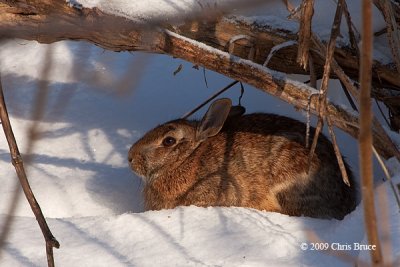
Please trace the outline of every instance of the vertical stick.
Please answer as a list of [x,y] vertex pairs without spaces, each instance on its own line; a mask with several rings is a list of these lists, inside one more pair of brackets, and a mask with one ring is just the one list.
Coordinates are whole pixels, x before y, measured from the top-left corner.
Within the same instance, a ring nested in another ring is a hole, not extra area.
[[376,250],[371,250],[371,259],[374,266],[378,266],[383,265],[381,249],[378,235],[374,201],[373,178],[372,153],[372,126],[371,89],[373,41],[372,16],[372,0],[362,0],[362,42],[360,64],[360,83],[361,87],[360,94],[360,123],[359,144],[360,166],[360,172],[362,184],[362,193],[364,208],[364,220],[369,244],[376,246]]
[[4,98],[3,91],[0,78],[0,117],[2,125],[9,147],[13,164],[15,168],[21,185],[25,195],[38,222],[46,242],[46,250],[48,265],[50,267],[54,267],[53,247],[59,248],[59,244],[52,234],[50,230],[39,206],[29,184],[25,170],[23,164],[22,158],[19,151],[11,126]]
[[304,69],[307,69],[308,60],[309,54],[310,40],[312,30],[311,29],[311,24],[312,18],[314,11],[313,7],[314,5],[314,0],[303,0],[301,6],[301,14],[299,34],[297,61]]

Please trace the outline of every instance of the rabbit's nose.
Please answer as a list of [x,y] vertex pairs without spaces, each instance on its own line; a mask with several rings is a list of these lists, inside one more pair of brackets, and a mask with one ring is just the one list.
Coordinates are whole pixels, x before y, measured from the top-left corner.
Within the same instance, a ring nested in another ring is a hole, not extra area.
[[133,160],[133,158],[129,153],[128,157],[128,161],[131,163]]

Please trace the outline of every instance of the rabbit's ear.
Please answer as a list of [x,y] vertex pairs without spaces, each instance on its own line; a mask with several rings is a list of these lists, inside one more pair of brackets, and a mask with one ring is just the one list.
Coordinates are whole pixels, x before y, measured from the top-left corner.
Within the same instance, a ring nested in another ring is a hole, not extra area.
[[231,109],[232,104],[230,99],[226,98],[222,98],[215,101],[211,104],[208,110],[202,119],[197,129],[196,134],[196,141],[202,141],[209,137],[213,136],[219,133],[225,122],[228,116]]

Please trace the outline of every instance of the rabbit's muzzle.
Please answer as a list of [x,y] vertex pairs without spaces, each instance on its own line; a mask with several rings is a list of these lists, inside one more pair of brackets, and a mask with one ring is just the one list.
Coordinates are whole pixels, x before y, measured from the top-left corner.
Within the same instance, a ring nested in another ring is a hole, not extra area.
[[128,155],[128,159],[131,169],[138,175],[142,177],[145,177],[146,175],[146,167],[145,169],[146,164],[146,160],[145,156],[134,148],[134,145],[130,150]]

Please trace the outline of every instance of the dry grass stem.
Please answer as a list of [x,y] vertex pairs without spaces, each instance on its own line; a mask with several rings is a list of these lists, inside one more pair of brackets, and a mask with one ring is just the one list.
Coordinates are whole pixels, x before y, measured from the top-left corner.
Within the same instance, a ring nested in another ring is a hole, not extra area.
[[320,119],[319,117],[317,124],[316,129],[314,134],[312,143],[308,157],[308,170],[310,170],[311,166],[311,162],[314,155],[315,150],[317,145],[318,138],[323,126],[323,119]]
[[353,24],[351,18],[346,1],[343,1],[342,6],[343,4],[343,12],[347,23],[350,42],[351,47],[356,53],[357,58],[359,58],[360,53],[358,45],[359,35],[358,31],[357,34],[357,38],[354,31],[356,31],[356,29]]
[[[333,57],[332,59],[331,66],[332,70],[336,75],[352,96],[358,104],[360,102],[359,95],[359,90],[355,86],[350,78],[346,74]],[[385,147],[393,152],[393,155],[400,161],[400,153],[396,146],[383,128],[377,120],[376,118],[373,118],[374,126],[374,130],[380,137],[381,141],[385,143]],[[314,44],[318,50],[318,55],[323,58],[327,58],[327,52],[325,47],[319,38],[314,34],[312,34],[312,40]]]
[[310,81],[309,83],[310,87],[315,88],[317,88],[317,76],[313,59],[311,55],[309,57],[309,65]]
[[327,115],[326,118],[327,123],[330,136],[331,136],[332,142],[334,149],[335,154],[339,165],[340,171],[341,169],[342,178],[344,182],[347,186],[351,186],[350,183],[349,179],[345,166],[339,147],[337,143],[335,134],[333,128],[333,124],[329,115]]
[[[309,139],[310,135],[311,119],[311,105],[312,97],[317,96],[319,95],[317,94],[311,94],[308,99],[308,104],[306,110],[306,121],[307,119],[306,128],[306,132],[305,147],[308,148],[309,148]],[[310,167],[310,158],[308,163]]]
[[329,131],[334,149],[342,175],[343,180],[349,187],[350,184],[346,169],[341,155],[340,150],[337,144],[335,135],[333,129],[333,124],[329,117],[327,114],[326,106],[327,98],[328,83],[330,78],[331,67],[331,63],[333,58],[336,45],[336,40],[340,30],[340,26],[342,14],[343,4],[344,0],[340,0],[337,5],[333,24],[327,50],[327,55],[324,68],[324,72],[322,80],[320,89],[319,102],[319,113],[318,118],[317,129],[314,136],[308,159],[308,165],[310,169],[312,159],[316,148],[317,141],[323,125],[323,121],[324,117],[327,120]]
[[[307,114],[306,132],[306,136],[305,140],[306,148],[309,148],[309,140],[311,119],[310,118],[310,109],[311,101],[312,97],[317,96],[317,94],[312,94],[309,96],[307,108],[306,110]],[[314,63],[312,57],[313,56],[309,56],[309,61],[310,81],[310,86],[314,88],[318,87],[317,86],[317,76],[315,70]],[[311,159],[309,157],[308,161],[309,167],[310,165]]]
[[376,150],[374,146],[372,146],[372,149],[376,159],[377,159],[379,164],[381,167],[385,175],[387,180],[389,183],[399,209],[400,211],[400,197],[397,192],[393,183],[392,178],[391,180],[391,175],[388,169],[382,159],[378,152]]
[[369,245],[376,245],[376,250],[371,250],[371,260],[374,266],[383,266],[383,261],[381,247],[378,233],[374,199],[373,180],[372,149],[372,125],[371,88],[372,57],[373,47],[372,14],[372,3],[369,1],[362,1],[362,42],[360,62],[360,120],[359,147],[360,169],[362,196],[364,211],[364,221]]
[[372,149],[375,156],[385,175],[387,180],[390,180],[391,178],[391,176],[387,168],[379,154],[376,150],[374,146],[372,146]]
[[394,11],[391,4],[389,0],[374,0],[375,5],[379,8],[385,20],[388,39],[392,54],[396,64],[397,71],[400,73],[400,31],[399,31],[395,16]]
[[358,108],[351,95],[344,84],[343,83],[343,82],[339,80],[340,83],[343,91],[345,94],[347,99],[353,110],[358,112]]

